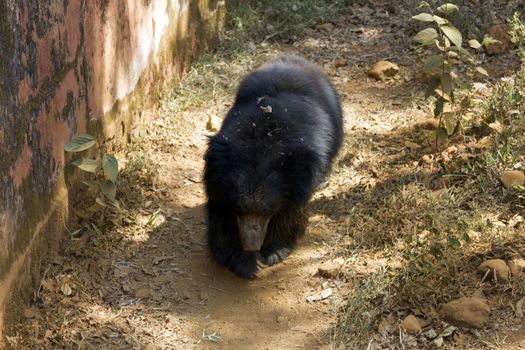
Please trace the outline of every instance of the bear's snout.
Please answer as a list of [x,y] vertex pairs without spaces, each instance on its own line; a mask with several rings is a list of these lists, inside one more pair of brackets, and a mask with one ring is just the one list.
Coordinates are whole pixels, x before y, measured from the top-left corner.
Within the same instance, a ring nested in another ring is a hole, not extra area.
[[240,238],[244,251],[249,252],[255,252],[260,251],[264,241],[268,224],[270,218],[256,214],[243,214],[237,216],[238,226],[239,230]]

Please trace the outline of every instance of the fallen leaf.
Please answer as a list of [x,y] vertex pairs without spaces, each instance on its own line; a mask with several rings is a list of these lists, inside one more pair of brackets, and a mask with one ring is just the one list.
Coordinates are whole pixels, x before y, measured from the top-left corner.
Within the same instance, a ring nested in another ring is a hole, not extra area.
[[409,141],[404,141],[404,143],[405,147],[406,147],[413,150],[421,148],[421,146],[413,142]]
[[72,290],[68,283],[66,281],[61,287],[61,291],[64,295],[69,296],[72,294]]
[[342,57],[340,57],[335,63],[335,67],[338,68],[342,67],[347,65],[347,59],[346,59]]
[[523,318],[524,316],[523,306],[525,301],[525,298],[523,298],[519,300],[516,305],[516,309],[515,313],[517,318]]
[[385,337],[392,333],[396,330],[396,320],[393,314],[390,314],[386,316],[383,316],[378,327],[378,330],[380,334],[384,337]]
[[312,294],[307,297],[307,301],[310,302],[323,300],[329,297],[333,294],[333,292],[331,288],[326,288],[328,289],[325,289],[320,292]]

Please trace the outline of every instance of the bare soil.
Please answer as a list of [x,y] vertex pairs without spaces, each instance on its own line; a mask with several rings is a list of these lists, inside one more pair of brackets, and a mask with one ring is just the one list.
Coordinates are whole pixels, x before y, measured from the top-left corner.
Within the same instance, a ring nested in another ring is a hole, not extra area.
[[[8,339],[13,349],[323,349],[342,347],[334,341],[348,299],[360,292],[359,283],[375,273],[402,265],[403,260],[388,250],[389,238],[400,234],[395,229],[404,216],[386,214],[377,225],[382,231],[380,240],[369,225],[363,228],[362,236],[349,236],[356,219],[353,213],[366,203],[366,195],[373,189],[401,179],[421,185],[426,181],[435,185],[437,178],[426,178],[419,159],[433,148],[432,133],[411,128],[416,121],[430,117],[430,107],[422,97],[423,86],[417,75],[417,61],[410,51],[404,13],[393,15],[382,9],[356,5],[336,19],[334,29],[311,28],[304,37],[264,42],[242,58],[226,62],[220,55],[212,64],[216,77],[200,77],[198,72],[191,73],[184,91],[198,89],[191,85],[200,79],[204,84],[212,82],[217,86],[207,103],[181,106],[169,98],[161,98],[159,105],[139,126],[131,149],[117,155],[123,165],[118,196],[124,210],[103,220],[88,219],[89,194],[76,204],[70,237],[65,240],[60,257],[48,265],[33,301]],[[262,269],[257,279],[248,281],[240,279],[210,261],[205,242],[205,199],[201,178],[209,115],[223,116],[231,103],[238,78],[256,65],[283,52],[297,53],[311,59],[327,71],[342,96],[345,122],[345,143],[330,178],[312,199],[308,232],[295,251],[283,263]],[[503,329],[491,330],[501,340],[495,344],[465,338],[465,348],[525,349],[524,323],[502,322]],[[403,299],[404,306],[387,308],[396,315],[390,325],[386,313],[377,316],[370,332],[378,345],[372,349],[400,348],[398,339],[389,346],[385,341],[400,334],[396,321],[409,308]],[[379,59],[391,60],[400,66],[400,75],[385,81],[377,81],[366,75],[367,69]],[[512,53],[488,58],[496,79],[517,66]],[[335,260],[342,265],[341,274],[327,278],[318,275],[320,265]],[[502,305],[505,298],[517,300],[520,292],[507,293],[499,288],[491,300],[492,305]],[[432,308],[443,301],[428,292],[428,299],[419,295],[417,306],[428,305]],[[433,344],[405,343],[405,348],[433,348]],[[178,90],[172,85],[165,94],[174,97]],[[335,67],[340,57],[347,59],[346,66]],[[476,279],[470,279],[466,288],[476,289]],[[395,328],[384,333],[384,325]],[[507,318],[508,312],[494,314]],[[368,244],[359,243],[368,236]]]

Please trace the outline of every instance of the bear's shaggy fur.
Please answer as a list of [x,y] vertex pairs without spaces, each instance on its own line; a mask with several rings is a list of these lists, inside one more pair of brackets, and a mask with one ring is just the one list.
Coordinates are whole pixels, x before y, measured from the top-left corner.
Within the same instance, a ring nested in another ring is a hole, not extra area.
[[256,276],[258,257],[267,265],[278,263],[289,254],[299,236],[304,233],[307,222],[304,209],[316,187],[324,180],[339,149],[342,141],[342,114],[338,95],[327,76],[315,65],[298,56],[286,55],[267,63],[248,74],[241,82],[233,105],[227,114],[219,132],[210,139],[205,158],[204,182],[207,196],[208,232],[208,242],[213,260],[245,279]]

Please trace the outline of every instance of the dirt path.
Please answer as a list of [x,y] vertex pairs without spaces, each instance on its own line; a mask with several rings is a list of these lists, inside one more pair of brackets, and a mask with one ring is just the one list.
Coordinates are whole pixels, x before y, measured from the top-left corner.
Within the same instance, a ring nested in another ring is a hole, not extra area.
[[[129,287],[132,292],[146,287],[150,296],[139,301],[125,292],[114,302],[118,304],[128,303],[135,314],[136,303],[143,304],[135,330],[142,332],[152,326],[151,333],[156,334],[151,320],[157,321],[157,334],[150,341],[160,349],[270,349],[317,348],[328,342],[326,336],[334,322],[335,311],[341,300],[337,296],[325,302],[307,302],[307,296],[322,291],[321,279],[313,276],[317,271],[317,266],[330,256],[331,237],[313,226],[310,233],[293,255],[282,264],[262,270],[258,279],[251,281],[242,280],[210,262],[205,244],[205,219],[203,207],[205,200],[200,179],[205,142],[207,113],[194,114],[190,125],[177,124],[176,129],[162,128],[171,137],[178,135],[190,146],[176,145],[166,154],[159,153],[151,155],[154,163],[159,162],[160,173],[158,187],[170,189],[160,201],[154,200],[150,212],[158,206],[161,212],[146,241],[127,259],[122,257],[117,266],[123,266],[124,273],[115,282],[116,287],[133,281],[141,281]],[[133,346],[146,345],[143,334]],[[157,308],[162,309],[159,314],[150,310]],[[135,267],[133,272],[127,273],[129,266]],[[129,316],[119,315],[119,319],[125,320]],[[171,329],[169,333],[164,333],[167,325]]]
[[[353,211],[359,197],[378,182],[405,176],[418,177],[412,174],[421,154],[406,146],[406,141],[417,141],[426,135],[406,135],[407,126],[428,115],[428,109],[420,97],[421,84],[416,78],[415,62],[406,43],[406,26],[399,19],[385,23],[384,10],[373,11],[369,8],[356,6],[353,15],[341,16],[335,29],[328,31],[312,29],[305,38],[289,43],[266,43],[242,59],[233,62],[213,61],[213,77],[201,76],[193,72],[184,90],[199,94],[199,84],[218,86],[208,101],[197,107],[185,108],[175,105],[178,90],[167,91],[154,115],[139,131],[140,136],[127,154],[118,155],[125,165],[119,185],[119,193],[124,209],[122,213],[106,221],[85,225],[85,207],[80,203],[76,209],[77,217],[70,240],[66,240],[60,257],[50,264],[34,297],[34,305],[27,310],[9,341],[17,349],[329,349],[334,326],[341,308],[357,290],[354,284],[396,261],[379,249],[357,248],[346,230],[353,222]],[[239,77],[256,65],[282,52],[298,53],[314,61],[328,72],[342,96],[345,120],[345,143],[328,183],[315,195],[310,207],[310,223],[307,235],[284,263],[262,270],[258,279],[251,281],[241,280],[209,261],[205,243],[204,197],[201,178],[207,131],[206,124],[210,115],[223,116],[230,104]],[[400,65],[401,73],[395,80],[379,82],[365,76],[366,69],[377,59],[391,59]],[[343,256],[343,272],[336,278],[325,278],[316,274],[320,265]],[[333,293],[325,299],[316,301],[307,300],[329,290]],[[347,59],[346,66],[335,67],[338,57]],[[352,253],[341,254],[349,247],[353,247]]]

